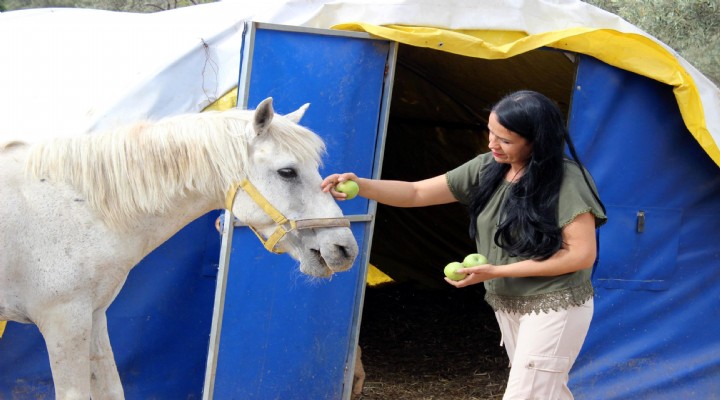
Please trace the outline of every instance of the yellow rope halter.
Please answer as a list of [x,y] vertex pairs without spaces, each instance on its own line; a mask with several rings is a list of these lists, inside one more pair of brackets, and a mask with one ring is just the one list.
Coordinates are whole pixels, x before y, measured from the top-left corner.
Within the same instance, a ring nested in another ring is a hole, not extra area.
[[276,250],[277,243],[289,232],[296,229],[306,229],[336,227],[350,227],[350,221],[346,218],[320,218],[293,220],[287,218],[273,206],[266,199],[247,178],[238,183],[233,183],[227,193],[224,207],[232,213],[232,208],[238,190],[242,188],[259,207],[274,221],[277,226],[274,232],[266,240],[254,227],[249,226],[268,251],[278,254],[283,253],[283,251]]

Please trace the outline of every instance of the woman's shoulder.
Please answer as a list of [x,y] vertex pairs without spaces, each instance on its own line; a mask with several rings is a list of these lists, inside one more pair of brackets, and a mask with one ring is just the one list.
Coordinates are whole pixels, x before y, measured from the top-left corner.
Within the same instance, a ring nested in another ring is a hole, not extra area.
[[603,210],[602,206],[597,197],[598,193],[596,185],[589,171],[573,160],[566,160],[564,164],[564,176],[560,191],[559,221],[562,227],[572,221],[575,217],[581,213],[590,211],[596,218],[596,227],[604,224],[607,219]]
[[478,184],[481,172],[493,161],[492,153],[484,153],[478,155],[452,170],[446,172],[446,180],[451,191],[459,202],[466,204],[469,200],[469,193],[471,188]]
[[564,161],[564,181],[575,181],[579,179],[580,181],[584,182],[583,172],[590,180],[591,178],[588,170],[580,166],[575,160],[565,158]]
[[468,161],[468,163],[472,162],[473,163],[478,163],[484,165],[491,163],[494,160],[492,156],[492,152],[484,152],[486,153],[481,153],[476,156]]
[[479,168],[477,169],[482,169],[493,162],[494,162],[494,159],[491,152],[485,152],[487,153],[482,153],[477,156],[473,159],[469,161],[472,162]]
[[564,163],[564,167],[565,171],[577,171],[577,173],[580,173],[580,168],[579,164],[575,161],[569,158],[565,158],[563,159]]
[[472,171],[473,176],[474,175],[482,170],[493,161],[492,153],[488,152],[489,153],[482,153],[464,163],[456,168],[454,170],[461,171]]

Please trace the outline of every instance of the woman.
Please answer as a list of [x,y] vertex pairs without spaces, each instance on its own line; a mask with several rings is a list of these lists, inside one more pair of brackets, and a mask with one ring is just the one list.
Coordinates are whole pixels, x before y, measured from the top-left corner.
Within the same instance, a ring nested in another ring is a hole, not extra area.
[[[460,281],[445,280],[457,288],[484,282],[487,301],[495,311],[511,366],[504,399],[573,399],[567,385],[569,372],[583,344],[593,314],[593,291],[590,280],[591,270],[596,258],[596,229],[606,221],[605,210],[592,180],[577,158],[560,111],[552,101],[537,92],[519,91],[506,96],[492,108],[488,121],[489,152],[478,156],[463,165],[440,176],[416,182],[360,179],[352,173],[336,174],[327,177],[322,184],[323,189],[342,201],[346,195],[333,190],[337,183],[349,179],[356,180],[360,188],[359,195],[388,205],[400,207],[417,207],[457,202],[466,203],[470,212],[470,234],[476,241],[477,251],[488,258],[488,264],[458,270],[468,275]],[[563,155],[567,144],[574,162]]]

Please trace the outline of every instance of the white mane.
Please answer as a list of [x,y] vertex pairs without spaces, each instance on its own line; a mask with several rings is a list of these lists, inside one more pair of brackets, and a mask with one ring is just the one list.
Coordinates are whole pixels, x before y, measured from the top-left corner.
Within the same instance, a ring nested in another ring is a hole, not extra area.
[[[67,182],[83,194],[91,207],[99,212],[109,226],[125,228],[141,218],[143,214],[160,214],[173,209],[173,199],[192,192],[222,201],[230,184],[243,178],[249,161],[246,128],[251,130],[253,111],[229,110],[185,115],[168,118],[155,123],[146,122],[109,132],[54,139],[34,146],[28,159],[28,171],[32,177]],[[267,136],[285,150],[297,155],[300,161],[312,160],[318,166],[325,147],[321,139],[312,132],[276,114]]]

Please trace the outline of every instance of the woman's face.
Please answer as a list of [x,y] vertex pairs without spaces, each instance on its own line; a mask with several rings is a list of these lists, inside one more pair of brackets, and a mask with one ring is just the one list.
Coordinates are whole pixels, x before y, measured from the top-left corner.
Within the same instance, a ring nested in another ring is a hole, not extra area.
[[491,112],[488,123],[489,141],[489,147],[496,162],[510,164],[515,169],[522,168],[529,160],[532,150],[532,144],[528,142],[525,138],[509,130],[500,124],[495,113]]

